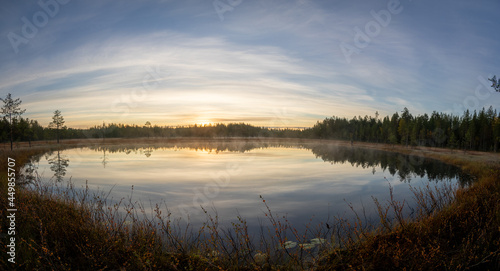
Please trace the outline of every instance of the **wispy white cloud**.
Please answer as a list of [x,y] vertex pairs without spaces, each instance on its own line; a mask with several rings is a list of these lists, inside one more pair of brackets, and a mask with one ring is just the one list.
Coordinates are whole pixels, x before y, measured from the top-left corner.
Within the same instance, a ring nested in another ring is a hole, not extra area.
[[[136,105],[151,107],[153,111],[161,111],[172,114],[170,104],[183,105],[177,110],[203,113],[201,109],[205,105],[221,106],[220,111],[226,106],[231,105],[236,106],[243,110],[273,117],[271,113],[273,106],[287,107],[296,106],[303,98],[312,99],[318,94],[314,87],[300,82],[295,82],[295,77],[303,77],[307,79],[325,77],[326,73],[316,69],[309,63],[287,55],[284,51],[274,47],[244,47],[216,38],[203,38],[199,39],[172,32],[166,32],[143,36],[115,38],[103,43],[88,43],[51,59],[38,58],[25,68],[28,76],[5,73],[2,88],[15,88],[22,85],[25,89],[38,89],[38,93],[25,96],[25,105],[37,111],[49,104],[64,111],[86,110],[93,111],[112,111],[116,100],[127,102],[123,97],[136,95],[145,91],[147,98],[134,101],[129,99],[131,111],[135,111]],[[89,123],[100,121],[89,117]],[[113,120],[113,111],[108,117]]]
[[[472,93],[478,84],[477,77],[498,71],[498,56],[493,55],[500,42],[480,29],[484,26],[498,26],[498,22],[476,15],[459,24],[462,14],[481,13],[484,7],[457,2],[452,5],[439,4],[405,3],[403,12],[392,17],[391,23],[347,64],[339,46],[340,42],[353,42],[355,26],[362,28],[373,18],[370,11],[384,9],[388,1],[373,1],[363,7],[340,3],[304,1],[268,1],[242,2],[221,21],[210,3],[191,6],[184,3],[127,1],[119,7],[112,2],[103,1],[82,5],[78,3],[68,4],[16,57],[8,45],[1,44],[0,87],[2,93],[13,92],[22,98],[30,116],[48,123],[52,110],[59,109],[65,112],[69,125],[93,125],[102,121],[143,123],[145,118],[158,124],[174,124],[205,119],[255,120],[257,125],[277,122],[308,126],[325,117],[333,115],[349,117],[374,113],[389,114],[405,106],[419,113],[448,109]],[[0,29],[1,34],[16,28],[15,16],[33,13],[32,9],[18,10]],[[486,103],[498,104],[497,96]],[[452,31],[442,35],[435,29]],[[452,12],[442,13],[448,7]]]

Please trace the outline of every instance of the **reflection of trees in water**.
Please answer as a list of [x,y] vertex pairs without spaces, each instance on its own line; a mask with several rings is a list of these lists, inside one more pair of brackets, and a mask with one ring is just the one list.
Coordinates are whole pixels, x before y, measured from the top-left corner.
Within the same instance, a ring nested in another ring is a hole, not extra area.
[[447,179],[457,178],[461,184],[467,183],[469,178],[462,173],[460,169],[455,166],[449,165],[433,159],[429,159],[415,156],[376,150],[344,147],[318,145],[311,148],[312,152],[318,157],[331,163],[349,163],[353,166],[365,168],[374,167],[380,167],[382,170],[387,171],[393,176],[397,174],[401,181],[410,182],[412,177],[426,177],[431,181],[437,181]]
[[102,162],[101,162],[104,168],[105,168],[108,162],[107,160],[107,156],[106,153],[107,149],[105,148],[102,149],[103,153]]
[[153,151],[153,148],[149,147],[145,149],[144,148],[143,152],[145,156],[149,158],[151,155]]
[[46,157],[51,170],[52,171],[54,172],[54,177],[57,182],[61,182],[66,173],[66,169],[69,165],[69,159],[64,156],[61,155],[61,151],[57,150],[55,155],[51,157],[52,153],[48,154]]
[[94,146],[88,147],[92,150],[99,151],[103,151],[104,149],[110,153],[120,153],[122,152],[128,154],[133,153],[137,154],[138,153],[143,154],[150,157],[155,150],[180,149],[186,149],[198,151],[204,151],[215,154],[229,151],[230,152],[239,152],[243,153],[255,149],[261,149],[273,147],[290,148],[295,148],[299,147],[303,148],[303,146],[278,143],[265,143],[246,141],[237,142],[209,141],[195,141],[187,143],[169,143],[145,145],[143,144],[112,145],[108,146]]
[[33,181],[37,176],[37,174],[39,162],[41,158],[45,154],[38,154],[30,157],[30,160],[24,165],[23,170],[20,175],[21,175],[19,179],[19,184],[28,184],[33,183]]
[[40,160],[44,156],[50,166],[50,170],[54,173],[53,177],[59,182],[61,182],[66,173],[66,169],[69,165],[69,159],[62,154],[60,149],[56,151],[51,151],[44,154],[40,154],[31,156],[29,162],[24,165],[22,175],[20,176],[22,180],[21,183],[24,184],[32,183],[32,181],[36,178]]
[[235,141],[215,140],[200,140],[202,141],[177,142],[173,142],[154,144],[143,144],[139,143],[135,144],[102,146],[93,146],[88,148],[97,151],[101,151],[111,153],[117,153],[122,152],[128,154],[133,153],[138,154],[143,154],[147,157],[151,156],[155,150],[163,150],[174,149],[174,151],[182,149],[186,149],[198,151],[204,151],[216,154],[224,152],[239,152],[243,153],[254,149],[275,148],[294,148],[307,149],[311,150],[316,157],[331,163],[349,163],[353,166],[365,168],[371,168],[374,175],[377,167],[389,172],[393,176],[398,176],[401,181],[408,182],[414,177],[418,177],[422,178],[426,176],[429,180],[434,181],[456,178],[463,184],[469,181],[469,178],[463,174],[459,168],[431,159],[427,159],[412,155],[408,155],[370,149],[355,148],[324,144],[310,143],[271,141],[239,140]]

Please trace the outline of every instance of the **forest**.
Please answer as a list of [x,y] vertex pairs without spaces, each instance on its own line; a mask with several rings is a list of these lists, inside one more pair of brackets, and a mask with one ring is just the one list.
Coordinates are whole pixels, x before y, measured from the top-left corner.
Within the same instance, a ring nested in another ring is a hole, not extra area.
[[426,114],[413,116],[406,107],[401,113],[396,112],[391,117],[387,116],[382,119],[378,119],[378,114],[374,117],[355,117],[351,119],[332,117],[316,123],[308,135],[314,138],[326,138],[359,141],[398,144],[409,146],[421,146],[444,147],[456,149],[488,151],[498,151],[498,144],[500,140],[500,114],[491,107],[473,112],[465,111],[462,116],[456,116],[449,114],[434,112],[430,115]]
[[106,124],[98,125],[85,129],[77,129],[51,125],[44,127],[38,121],[20,117],[12,119],[12,127],[10,127],[8,118],[4,117],[0,122],[0,142],[10,142],[10,130],[14,142],[26,141],[25,142],[60,139],[113,138],[161,137],[165,138],[178,137],[271,137],[294,138],[329,139],[345,140],[353,142],[367,142],[397,144],[408,146],[421,146],[444,147],[455,149],[489,151],[498,152],[500,140],[500,113],[492,107],[473,112],[465,111],[462,116],[435,112],[430,115],[426,114],[413,116],[406,107],[400,112],[396,112],[390,116],[380,118],[377,111],[374,116],[354,117],[350,119],[333,116],[317,122],[313,127],[301,130],[258,127],[243,123],[217,124],[182,126],[173,127],[152,125],[148,121],[144,125]]

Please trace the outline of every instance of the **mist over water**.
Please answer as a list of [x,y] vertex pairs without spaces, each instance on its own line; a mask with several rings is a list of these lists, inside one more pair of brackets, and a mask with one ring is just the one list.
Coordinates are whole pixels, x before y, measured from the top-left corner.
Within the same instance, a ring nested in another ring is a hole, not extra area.
[[139,203],[146,207],[146,212],[152,212],[151,206],[162,203],[166,205],[174,218],[181,218],[195,226],[201,225],[207,218],[201,207],[213,215],[217,214],[219,220],[224,226],[240,217],[246,219],[251,232],[259,230],[259,225],[267,223],[264,214],[267,210],[260,196],[264,198],[273,213],[279,217],[285,217],[299,229],[312,220],[313,225],[319,222],[332,223],[333,216],[352,217],[353,213],[349,205],[356,211],[363,214],[375,223],[377,219],[372,198],[385,202],[389,196],[389,188],[392,187],[396,200],[405,200],[410,207],[414,199],[409,187],[440,186],[450,182],[464,184],[469,180],[457,168],[437,161],[411,156],[387,152],[328,144],[275,141],[241,140],[212,140],[192,141],[167,143],[95,146],[67,149],[46,154],[34,159],[33,164],[44,183],[63,185],[71,181],[76,189],[84,189],[87,184],[91,191],[101,191],[105,193],[109,202],[118,202],[122,200]]

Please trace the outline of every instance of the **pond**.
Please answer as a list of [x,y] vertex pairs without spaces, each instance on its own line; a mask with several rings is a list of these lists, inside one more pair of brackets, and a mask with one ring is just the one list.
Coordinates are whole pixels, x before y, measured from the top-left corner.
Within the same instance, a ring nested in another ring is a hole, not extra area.
[[258,231],[267,211],[266,203],[276,216],[285,217],[300,230],[308,223],[331,222],[333,217],[353,217],[353,210],[377,221],[373,197],[384,203],[389,198],[391,188],[395,197],[411,206],[414,199],[410,187],[438,187],[447,183],[463,184],[468,180],[457,168],[437,161],[406,155],[347,146],[338,146],[331,143],[270,140],[190,140],[150,144],[87,146],[56,151],[38,157],[34,163],[42,182],[64,184],[71,180],[77,190],[87,186],[93,191],[102,191],[109,195],[108,200],[117,203],[120,199],[145,204],[147,210],[159,203],[165,203],[173,217],[181,218],[195,226],[201,225],[207,218],[201,207],[218,217],[222,224],[228,225],[239,216],[245,219],[251,232]]

